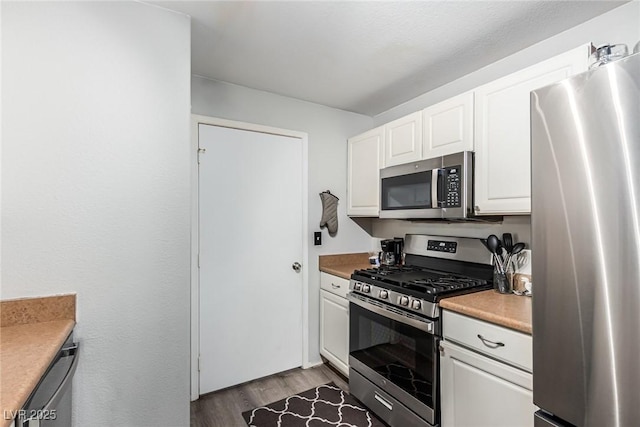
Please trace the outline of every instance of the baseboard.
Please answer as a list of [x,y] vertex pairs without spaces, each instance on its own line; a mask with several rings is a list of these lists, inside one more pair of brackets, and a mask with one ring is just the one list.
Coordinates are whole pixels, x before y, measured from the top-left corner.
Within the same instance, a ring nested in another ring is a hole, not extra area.
[[301,366],[304,369],[308,369],[322,365],[324,362],[323,360],[320,360],[316,361],[309,361]]

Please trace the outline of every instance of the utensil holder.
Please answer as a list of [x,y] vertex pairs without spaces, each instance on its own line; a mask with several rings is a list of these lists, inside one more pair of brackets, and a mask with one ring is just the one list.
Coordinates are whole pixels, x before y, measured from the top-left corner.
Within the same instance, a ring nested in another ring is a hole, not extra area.
[[498,268],[494,268],[493,273],[493,285],[495,290],[500,293],[504,294],[508,294],[512,293],[512,286],[510,278],[511,274],[500,271]]

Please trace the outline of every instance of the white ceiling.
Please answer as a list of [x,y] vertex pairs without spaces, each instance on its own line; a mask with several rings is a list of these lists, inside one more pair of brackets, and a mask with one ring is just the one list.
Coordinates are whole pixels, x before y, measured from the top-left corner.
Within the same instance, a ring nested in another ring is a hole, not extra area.
[[296,1],[282,2],[260,1],[148,1],[192,16],[192,73],[201,76],[373,116],[542,40],[616,7],[623,3],[611,1],[387,1],[364,2],[344,1]]

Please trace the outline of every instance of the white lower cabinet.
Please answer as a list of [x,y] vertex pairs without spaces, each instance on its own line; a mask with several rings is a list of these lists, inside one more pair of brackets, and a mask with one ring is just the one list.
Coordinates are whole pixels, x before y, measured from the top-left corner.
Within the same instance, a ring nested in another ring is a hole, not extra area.
[[348,290],[348,281],[339,277],[333,276],[325,273],[321,273],[320,310],[320,353],[333,365],[346,376],[348,376],[349,330],[349,326],[348,301],[345,297]]
[[[491,352],[484,353],[468,348],[468,344],[476,343],[456,342],[447,339],[447,315],[454,314],[445,311],[443,322],[444,341],[440,343],[441,365],[441,427],[534,427],[534,413],[537,409],[533,403],[533,379],[531,373],[495,359]],[[510,334],[519,333],[496,326],[490,325],[504,330],[505,335],[501,337],[499,330],[490,336],[481,328],[488,323],[466,317],[468,321],[465,327],[477,340],[477,335],[481,335],[486,341],[489,350],[493,350],[495,346],[502,348],[509,346]],[[476,333],[474,323],[481,327],[478,331],[485,333]]]

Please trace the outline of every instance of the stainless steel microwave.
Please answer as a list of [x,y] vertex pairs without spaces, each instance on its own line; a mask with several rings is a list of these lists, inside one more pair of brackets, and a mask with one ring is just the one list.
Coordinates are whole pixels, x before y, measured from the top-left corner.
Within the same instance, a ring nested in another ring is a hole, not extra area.
[[381,186],[380,184],[380,218],[411,219],[464,219],[473,216],[473,153],[467,151],[441,157],[385,168],[380,171]]

